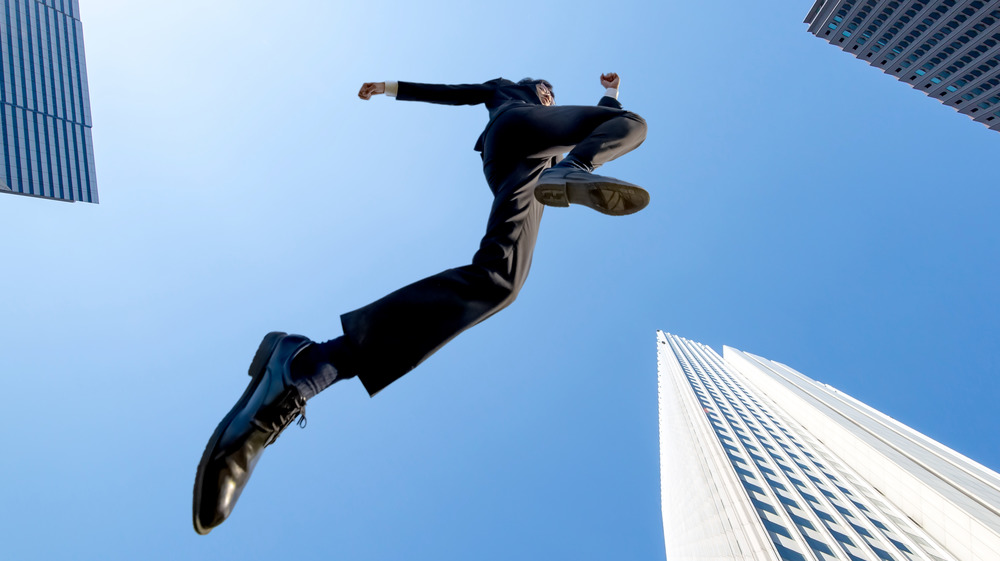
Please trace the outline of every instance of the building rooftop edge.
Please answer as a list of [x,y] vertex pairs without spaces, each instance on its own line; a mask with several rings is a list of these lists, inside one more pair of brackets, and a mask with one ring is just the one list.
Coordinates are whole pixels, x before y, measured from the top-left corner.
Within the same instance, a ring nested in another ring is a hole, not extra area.
[[803,23],[808,24],[812,24],[816,16],[827,0],[816,0],[816,1],[804,19]]

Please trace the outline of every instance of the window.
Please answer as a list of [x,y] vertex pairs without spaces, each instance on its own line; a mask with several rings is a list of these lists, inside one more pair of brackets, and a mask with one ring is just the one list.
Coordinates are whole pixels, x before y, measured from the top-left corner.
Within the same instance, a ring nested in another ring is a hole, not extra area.
[[828,545],[824,543],[807,536],[804,536],[806,541],[809,545],[813,551],[821,552],[831,556],[835,555],[832,550]]
[[866,538],[873,539],[874,537],[867,529],[861,526],[852,523],[851,525],[854,530],[859,534],[866,537]]
[[832,516],[824,511],[823,510],[814,508],[814,512],[815,512],[817,516],[826,521],[832,523],[836,523]]
[[849,536],[832,529],[829,529],[831,534],[837,541],[853,546],[855,545]]
[[786,497],[779,493],[778,498],[780,502],[788,506],[793,506],[791,507],[799,508],[799,504],[790,498]]
[[784,546],[778,543],[774,543],[779,553],[780,557],[783,561],[806,561],[806,559],[803,555]]
[[815,530],[814,524],[807,519],[803,517],[797,515],[793,513],[789,513],[791,518],[796,525],[813,530]]
[[759,500],[755,498],[751,498],[751,501],[757,509],[777,515],[777,511],[771,505]]
[[879,558],[885,561],[894,561],[894,559],[889,553],[882,549],[873,545],[870,545],[871,548],[876,554]]
[[779,534],[787,538],[792,539],[792,537],[786,528],[778,524],[769,521],[765,519],[762,519],[764,525],[767,530],[776,534]]
[[848,518],[852,518],[853,516],[851,512],[845,508],[842,507],[837,505],[834,505],[837,510],[843,515]]
[[908,553],[912,553],[912,551],[904,544],[895,539],[889,538],[890,542],[901,551]]

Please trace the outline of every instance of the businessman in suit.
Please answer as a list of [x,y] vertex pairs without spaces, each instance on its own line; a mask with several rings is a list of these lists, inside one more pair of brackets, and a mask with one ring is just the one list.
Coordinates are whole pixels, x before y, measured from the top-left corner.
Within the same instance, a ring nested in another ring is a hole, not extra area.
[[516,82],[500,78],[480,84],[441,85],[400,82],[364,83],[358,95],[364,101],[379,93],[405,100],[451,105],[486,105],[490,120],[474,146],[482,158],[487,183],[495,197],[481,244],[470,264],[445,271],[402,288],[366,306],[341,316],[344,335],[321,344],[301,336],[275,332],[265,335],[250,366],[251,383],[211,436],[198,468],[194,491],[194,528],[202,535],[227,519],[263,451],[298,416],[303,423],[305,401],[336,382],[357,376],[371,397],[421,363],[458,334],[509,305],[515,299],[527,276],[544,206],[565,207],[576,203],[613,216],[637,212],[648,204],[649,193],[634,184],[592,173],[597,167],[638,147],[646,137],[646,123],[639,115],[623,109],[617,98],[620,78],[612,72],[599,78],[606,93],[595,106],[555,106],[552,84],[544,80],[526,79]]

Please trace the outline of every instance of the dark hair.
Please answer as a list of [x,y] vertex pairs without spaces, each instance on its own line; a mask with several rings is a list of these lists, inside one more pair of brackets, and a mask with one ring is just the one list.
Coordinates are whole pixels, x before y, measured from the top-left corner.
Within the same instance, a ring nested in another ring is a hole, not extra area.
[[540,83],[544,85],[551,91],[554,93],[554,89],[551,83],[546,80],[542,79],[535,79],[528,77],[519,80],[517,85],[536,85]]

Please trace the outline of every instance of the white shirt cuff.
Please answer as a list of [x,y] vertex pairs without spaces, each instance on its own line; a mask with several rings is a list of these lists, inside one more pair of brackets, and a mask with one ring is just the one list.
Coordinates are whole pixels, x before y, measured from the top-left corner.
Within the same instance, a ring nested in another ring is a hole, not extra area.
[[396,97],[398,92],[398,82],[394,81],[385,81],[385,94],[390,97]]
[[[618,97],[618,89],[616,88],[607,88],[605,94],[603,95],[617,99]],[[388,88],[387,86],[387,90],[388,92]]]

